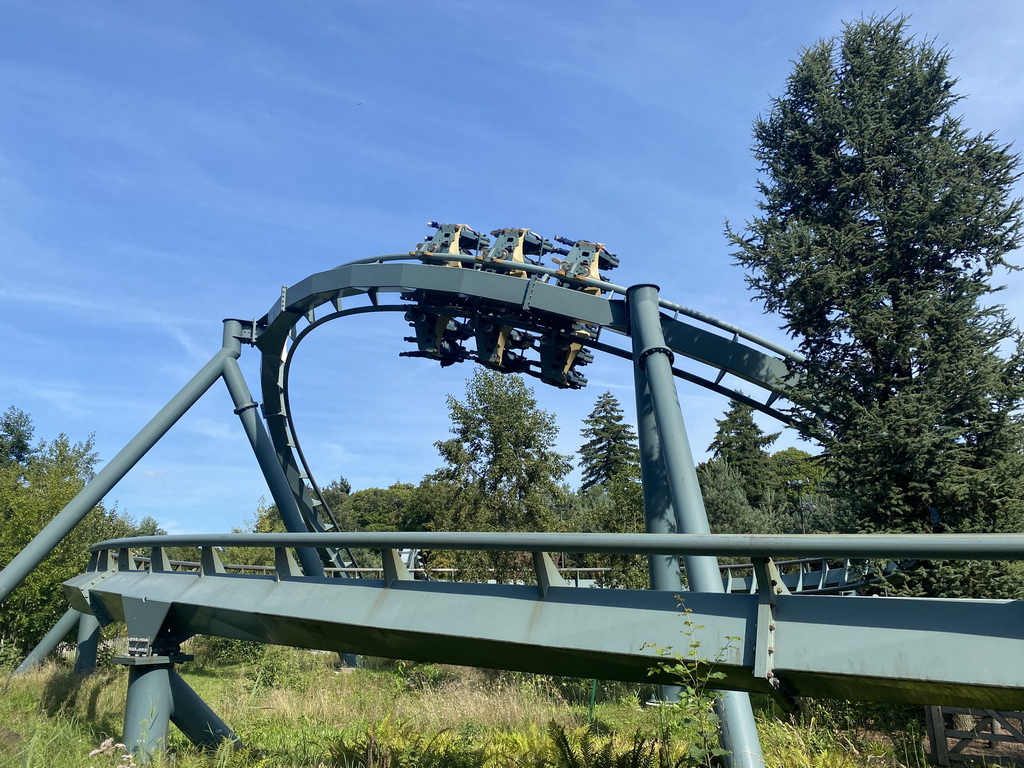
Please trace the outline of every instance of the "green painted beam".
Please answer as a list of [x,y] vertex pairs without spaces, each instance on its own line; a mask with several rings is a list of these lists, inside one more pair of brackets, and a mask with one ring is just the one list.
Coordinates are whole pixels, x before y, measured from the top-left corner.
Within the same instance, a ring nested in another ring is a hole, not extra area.
[[[118,621],[142,601],[168,607],[164,624],[182,639],[196,633],[351,653],[583,677],[671,683],[672,679],[656,672],[660,659],[654,647],[672,647],[685,653],[695,639],[700,648],[687,661],[717,659],[716,668],[725,677],[714,685],[743,691],[929,704],[933,703],[1018,710],[1024,707],[1024,607],[1019,601],[971,601],[892,598],[775,596],[769,611],[764,595],[586,589],[552,586],[510,585],[394,580],[310,579],[300,577],[118,571],[85,574],[65,583],[73,607]],[[691,638],[685,634],[680,597],[696,630]],[[765,641],[771,621],[771,655]]]

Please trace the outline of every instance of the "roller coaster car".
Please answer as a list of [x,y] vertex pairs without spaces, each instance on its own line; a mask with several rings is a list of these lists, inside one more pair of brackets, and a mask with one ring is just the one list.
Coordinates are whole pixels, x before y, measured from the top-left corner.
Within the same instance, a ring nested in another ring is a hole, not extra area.
[[[427,225],[437,230],[436,234],[428,236],[416,246],[416,252],[459,255],[471,255],[473,251],[481,251],[490,245],[490,240],[484,235],[475,231],[466,225],[458,224],[440,224],[436,222],[427,222]],[[457,261],[445,261],[445,266],[459,267],[464,266],[471,267],[472,265]]]
[[540,363],[540,379],[544,382],[560,388],[580,389],[586,386],[588,380],[575,368],[591,363],[594,358],[591,352],[583,348],[582,344],[557,333],[543,335],[539,343]]
[[[495,239],[494,244],[487,250],[484,260],[490,262],[531,263],[537,265],[541,263],[540,258],[546,252],[562,252],[554,244],[526,228],[505,228],[494,230],[490,233]],[[507,273],[513,276],[524,278],[528,276],[525,270],[508,269]]]
[[439,360],[443,368],[468,358],[468,351],[459,343],[473,335],[464,323],[460,323],[447,315],[429,312],[421,308],[414,308],[405,313],[405,318],[416,332],[415,336],[405,337],[405,341],[416,343],[418,348],[417,352],[402,352],[399,356],[414,357],[424,357]]
[[[503,325],[485,318],[478,318],[475,324],[475,334],[477,349],[477,361],[486,367],[505,371],[522,370],[522,364],[514,364],[513,357],[525,360],[521,355],[515,356],[508,353],[511,349],[525,349],[532,346],[533,340],[529,335],[509,325]],[[526,367],[530,365],[527,360]]]
[[[417,335],[405,339],[417,344],[417,351],[400,353],[408,357],[423,357],[438,360],[444,367],[470,358],[493,370],[534,375],[546,383],[562,388],[583,388],[588,382],[576,369],[592,361],[594,356],[581,345],[597,337],[599,328],[577,322],[570,327],[548,327],[539,338],[515,328],[507,318],[481,312],[464,323],[452,318],[467,311],[457,298],[439,298],[426,292],[418,291],[401,295],[403,300],[417,302],[405,315]],[[465,225],[428,222],[437,232],[418,244],[416,253],[427,254],[475,255],[474,262],[441,259],[443,265],[467,267],[502,273],[519,278],[530,278],[529,272],[513,265],[529,263],[540,266],[540,258],[548,253],[556,253],[566,258],[554,261],[562,267],[557,273],[569,277],[603,280],[598,270],[617,267],[620,260],[600,243],[556,237],[557,241],[570,247],[562,248],[526,228],[504,228],[491,231],[494,242]],[[600,286],[581,286],[578,282],[565,280],[563,286],[601,296]],[[533,360],[514,350],[525,350],[536,347],[540,360]],[[461,342],[475,336],[476,355],[467,350]]]
[[[564,259],[552,259],[559,267],[558,273],[570,277],[600,280],[605,279],[599,274],[599,269],[609,270],[618,266],[620,262],[617,256],[608,252],[604,244],[590,241],[580,240],[574,241],[564,237],[556,236],[555,240],[571,247]],[[570,283],[565,283],[569,287],[573,287],[588,293],[599,296],[603,293],[598,286],[589,286],[579,287]]]

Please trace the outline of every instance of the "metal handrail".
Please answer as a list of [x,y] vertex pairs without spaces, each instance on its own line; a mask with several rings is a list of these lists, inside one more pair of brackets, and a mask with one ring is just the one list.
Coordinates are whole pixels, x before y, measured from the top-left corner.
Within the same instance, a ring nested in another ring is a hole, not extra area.
[[555,551],[618,554],[661,554],[747,556],[753,558],[773,558],[780,555],[834,558],[901,558],[989,560],[1024,560],[1024,534],[849,534],[843,535],[627,534],[502,533],[453,532],[334,532],[328,533],[217,534],[169,535],[113,539],[93,544],[90,552],[137,547],[164,547],[185,546],[208,547],[246,546],[263,547],[308,547],[343,546],[359,548],[398,549],[413,547],[429,549],[540,552]]

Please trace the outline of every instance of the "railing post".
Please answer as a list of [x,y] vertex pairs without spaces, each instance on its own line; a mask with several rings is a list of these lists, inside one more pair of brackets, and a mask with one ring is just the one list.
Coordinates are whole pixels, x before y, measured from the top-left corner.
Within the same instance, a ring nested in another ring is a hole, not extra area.
[[[637,284],[626,292],[635,365],[644,373],[661,449],[664,483],[670,492],[678,533],[703,534],[710,531],[675,386],[672,368],[673,354],[665,343],[658,302],[658,286]],[[716,707],[721,718],[721,743],[730,754],[725,758],[730,768],[763,768],[764,762],[748,694],[736,692],[720,692]],[[685,556],[685,565],[690,588],[695,591],[722,593],[723,586],[717,558],[708,556]]]

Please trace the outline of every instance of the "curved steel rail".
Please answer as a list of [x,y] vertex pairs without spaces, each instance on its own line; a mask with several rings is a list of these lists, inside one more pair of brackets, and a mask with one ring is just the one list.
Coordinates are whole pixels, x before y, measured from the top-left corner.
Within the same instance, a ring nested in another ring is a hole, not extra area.
[[[279,459],[311,531],[327,532],[336,528],[328,514],[320,514],[320,503],[309,490],[317,488],[299,447],[288,400],[287,374],[296,345],[310,330],[331,319],[364,312],[409,310],[418,304],[409,295],[440,297],[453,317],[499,316],[504,324],[528,330],[544,329],[546,322],[565,324],[580,323],[629,339],[630,327],[623,287],[592,279],[572,278],[546,267],[516,263],[515,269],[529,273],[527,279],[503,273],[501,264],[471,256],[417,253],[382,256],[354,262],[312,275],[282,291],[281,299],[252,326],[252,342],[261,352],[261,384],[264,416]],[[793,375],[788,365],[801,360],[800,356],[736,327],[674,303],[661,301],[661,319],[666,342],[676,355],[696,365],[672,368],[675,375],[788,422],[789,418],[773,404],[784,395]],[[592,338],[585,346],[625,359],[632,359],[632,349]],[[762,400],[739,392],[726,376],[755,386],[766,394]],[[324,553],[325,565],[337,567],[345,565],[338,553]],[[401,303],[380,304],[381,294],[397,294]],[[317,320],[316,313],[327,304],[333,311]],[[600,296],[580,290],[587,287],[601,288]],[[465,268],[441,265],[440,261],[464,263]],[[351,299],[362,300],[356,307],[342,307]]]

